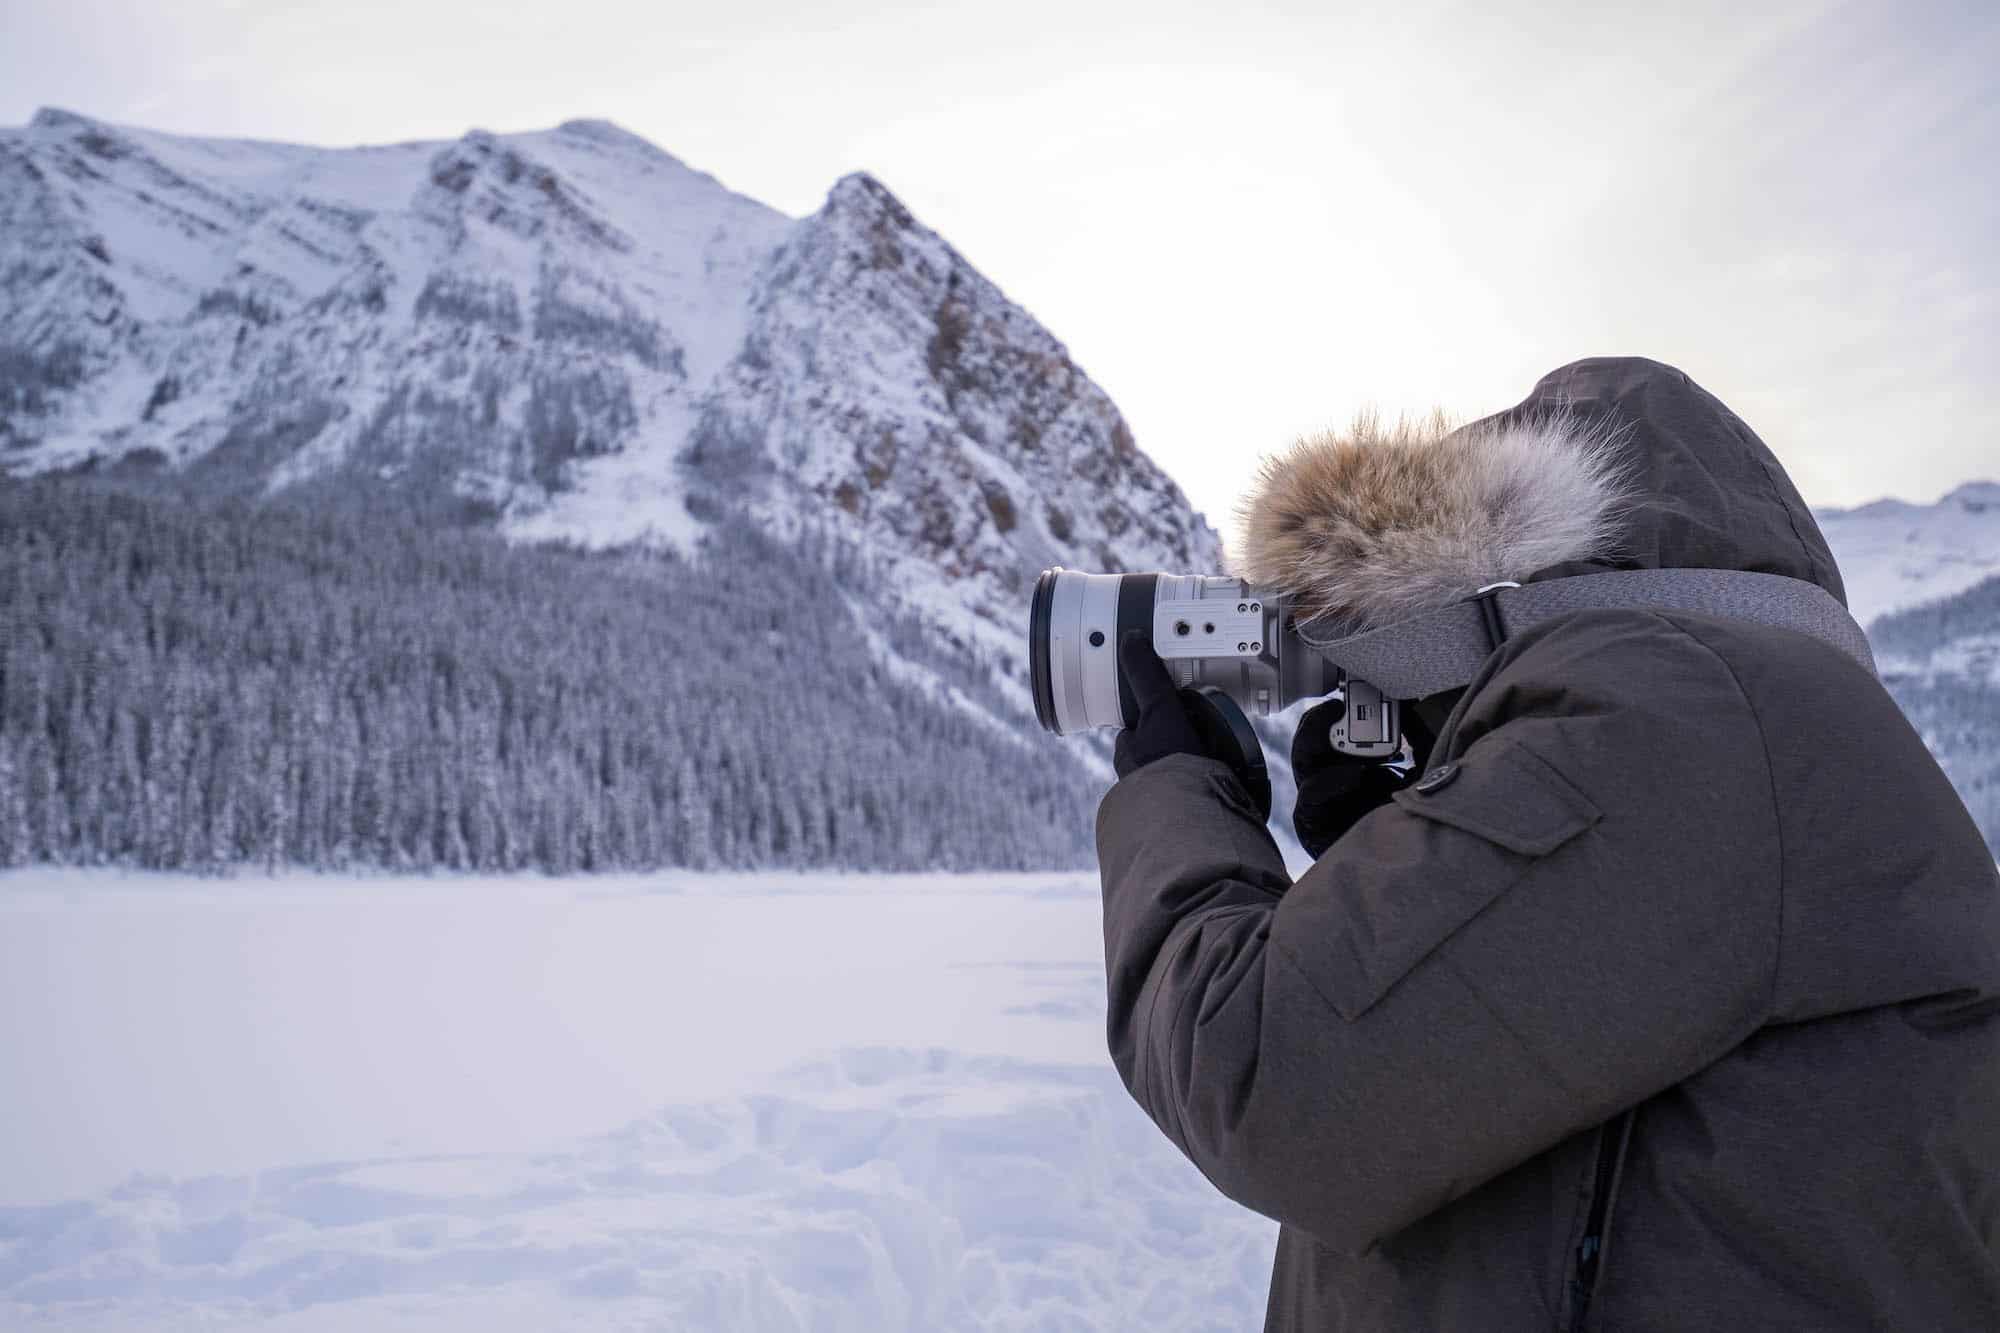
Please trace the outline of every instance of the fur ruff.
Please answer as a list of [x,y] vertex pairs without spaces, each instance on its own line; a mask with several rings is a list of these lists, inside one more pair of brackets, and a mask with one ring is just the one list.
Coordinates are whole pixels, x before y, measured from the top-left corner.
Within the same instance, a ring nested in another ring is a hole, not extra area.
[[1619,430],[1561,413],[1507,424],[1479,423],[1454,431],[1444,416],[1386,426],[1371,414],[1362,416],[1348,432],[1315,435],[1264,461],[1251,491],[1238,508],[1237,576],[1292,597],[1297,621],[1321,633],[1356,633],[1467,597],[1489,583],[1516,580],[1564,562],[1613,556],[1624,495]]

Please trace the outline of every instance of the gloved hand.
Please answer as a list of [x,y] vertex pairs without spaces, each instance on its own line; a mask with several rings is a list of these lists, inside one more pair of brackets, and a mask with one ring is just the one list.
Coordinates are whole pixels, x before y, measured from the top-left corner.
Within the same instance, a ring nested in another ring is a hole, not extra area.
[[1203,755],[1207,751],[1165,666],[1145,634],[1130,630],[1119,639],[1119,665],[1139,711],[1133,725],[1119,732],[1114,743],[1114,767],[1121,780],[1142,766],[1176,753]]
[[1261,744],[1240,708],[1218,689],[1178,689],[1145,633],[1134,631],[1121,637],[1119,649],[1121,671],[1131,691],[1138,711],[1134,725],[1120,732],[1114,744],[1114,766],[1121,779],[1147,764],[1174,754],[1202,755],[1227,764],[1237,777],[1258,822],[1268,821],[1271,808],[1271,788]]
[[1344,716],[1345,702],[1337,697],[1312,707],[1302,717],[1292,745],[1292,767],[1299,791],[1293,814],[1293,829],[1306,853],[1317,859],[1360,818],[1389,801],[1393,794],[1408,785],[1421,770],[1432,737],[1410,708],[1401,711],[1405,733],[1419,761],[1414,765],[1390,759],[1364,759],[1342,753],[1333,746],[1330,733],[1333,725]]

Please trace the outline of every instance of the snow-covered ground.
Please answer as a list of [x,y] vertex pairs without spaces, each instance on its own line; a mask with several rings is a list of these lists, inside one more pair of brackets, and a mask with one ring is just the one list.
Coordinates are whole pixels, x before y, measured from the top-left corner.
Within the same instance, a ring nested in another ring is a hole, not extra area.
[[0,1327],[86,1329],[1238,1329],[1259,1323],[1275,1228],[1221,1200],[1129,1102],[1103,1056],[1101,950],[1095,882],[1089,875],[876,877],[676,874],[596,880],[181,879],[35,870],[0,877]]

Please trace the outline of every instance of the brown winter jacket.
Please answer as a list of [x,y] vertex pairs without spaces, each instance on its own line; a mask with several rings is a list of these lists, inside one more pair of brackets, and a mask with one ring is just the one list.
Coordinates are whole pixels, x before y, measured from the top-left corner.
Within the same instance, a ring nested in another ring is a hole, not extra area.
[[[1891,1330],[2000,1331],[2000,877],[1978,831],[1925,748],[1875,678],[1832,647],[1790,632],[1697,615],[1621,610],[1584,612],[1510,639],[1453,708],[1422,782],[1363,819],[1295,882],[1231,771],[1209,758],[1174,755],[1119,781],[1098,812],[1113,1059],[1133,1097],[1225,1195],[1282,1222],[1267,1328],[1311,1330]],[[1624,502],[1608,513],[1616,550],[1495,577],[1550,577],[1611,567],[1725,567],[1788,574],[1842,593],[1829,548],[1775,458],[1740,420],[1676,369],[1627,359],[1578,362],[1543,379],[1527,402],[1479,427],[1541,429],[1552,412],[1622,454]]]

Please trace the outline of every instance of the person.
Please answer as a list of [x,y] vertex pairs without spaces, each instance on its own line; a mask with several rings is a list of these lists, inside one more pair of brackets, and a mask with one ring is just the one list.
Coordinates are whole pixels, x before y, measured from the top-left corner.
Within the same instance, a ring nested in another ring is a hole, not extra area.
[[[1138,717],[1117,739],[1117,783],[1098,809],[1111,1056],[1131,1095],[1220,1192],[1280,1223],[1266,1328],[1292,1330],[2000,1330],[2000,877],[1978,830],[1924,745],[1867,667],[1802,633],[1716,616],[1620,608],[1577,612],[1506,638],[1467,687],[1413,706],[1414,780],[1331,751],[1322,704],[1303,723],[1293,751],[1301,793],[1293,822],[1315,862],[1295,881],[1235,772],[1206,753],[1162,664],[1142,636],[1120,646]],[[1241,571],[1323,622],[1364,629],[1510,579],[1524,583],[1616,569],[1702,568],[1777,573],[1843,594],[1830,548],[1772,452],[1737,416],[1677,369],[1642,359],[1590,359],[1554,370],[1519,406],[1456,431],[1405,427],[1311,440],[1267,465],[1247,505]]]

